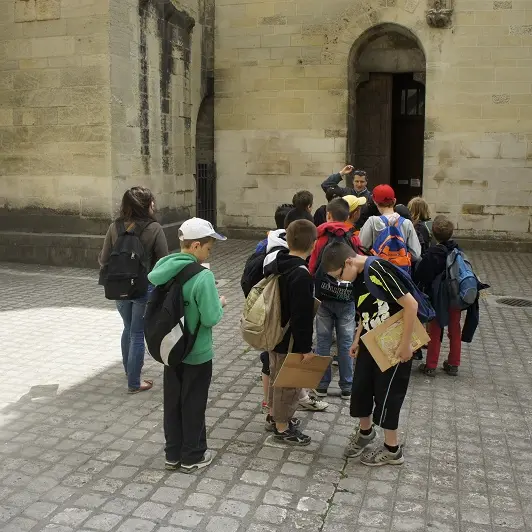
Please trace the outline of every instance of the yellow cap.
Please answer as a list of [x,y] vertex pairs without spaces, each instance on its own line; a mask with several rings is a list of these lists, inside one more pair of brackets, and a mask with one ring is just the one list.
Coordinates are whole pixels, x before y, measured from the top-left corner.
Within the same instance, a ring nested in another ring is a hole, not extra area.
[[357,197],[353,195],[347,195],[342,197],[349,205],[349,212],[352,213],[358,208],[366,204],[368,200],[364,197]]

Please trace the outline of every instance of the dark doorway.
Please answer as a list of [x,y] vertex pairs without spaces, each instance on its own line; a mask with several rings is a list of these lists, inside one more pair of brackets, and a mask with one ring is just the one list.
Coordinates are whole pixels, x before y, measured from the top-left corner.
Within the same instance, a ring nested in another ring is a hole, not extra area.
[[370,73],[367,80],[359,84],[356,94],[356,116],[355,164],[357,168],[366,170],[370,179],[371,187],[384,183],[391,184],[396,193],[398,203],[407,203],[412,197],[422,194],[424,139],[425,88],[423,84],[414,80],[413,73],[392,74],[388,73]]
[[356,167],[365,170],[370,177],[372,187],[378,184],[390,183],[391,153],[392,103],[392,93],[393,79],[391,74],[371,73],[368,80],[359,85],[356,96],[356,135],[355,152],[356,156],[355,163]]
[[405,74],[397,74],[393,76],[392,102],[392,109],[391,172],[390,183],[396,192],[397,202],[406,204],[413,196],[422,195],[424,139],[425,93],[425,88],[423,84],[414,80],[412,72]]
[[406,204],[411,197],[422,194],[424,155],[425,75],[426,67],[426,58],[418,39],[409,29],[394,23],[385,23],[374,26],[359,36],[351,50],[349,58],[349,97],[347,143],[347,162],[366,171],[370,188],[383,183],[390,184],[395,188],[398,201]]
[[216,215],[217,211],[216,198],[216,169],[214,161],[214,96],[207,96],[203,101],[199,109],[196,130],[196,216],[208,220],[216,227]]

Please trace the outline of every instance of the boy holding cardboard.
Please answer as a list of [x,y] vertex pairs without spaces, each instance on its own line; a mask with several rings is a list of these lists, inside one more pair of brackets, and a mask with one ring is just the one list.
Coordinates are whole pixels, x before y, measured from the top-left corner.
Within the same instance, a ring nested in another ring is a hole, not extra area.
[[[357,255],[351,247],[342,243],[333,243],[324,252],[322,262],[325,271],[335,279],[353,282],[357,312],[359,316],[359,324],[351,350],[351,356],[357,359],[354,372],[350,411],[351,416],[360,419],[359,427],[352,435],[345,451],[345,457],[356,457],[362,455],[361,463],[368,466],[397,465],[404,463],[403,446],[399,445],[397,431],[400,411],[407,391],[410,377],[412,353],[411,342],[413,330],[418,308],[418,303],[397,274],[393,265],[382,259],[373,260],[367,269],[371,280],[385,290],[388,297],[383,301],[374,297],[366,287],[364,271],[368,257]],[[404,323],[403,334],[396,355],[402,361],[386,371],[382,372],[364,344],[360,343],[360,337],[363,331],[368,332],[402,309],[404,310]],[[375,424],[384,429],[384,445],[365,453],[365,449],[376,437]]]

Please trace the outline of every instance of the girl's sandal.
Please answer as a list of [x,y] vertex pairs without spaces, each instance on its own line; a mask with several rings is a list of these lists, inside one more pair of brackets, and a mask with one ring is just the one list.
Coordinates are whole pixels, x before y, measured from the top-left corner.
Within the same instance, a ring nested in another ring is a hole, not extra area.
[[139,388],[129,388],[128,391],[129,394],[134,394],[145,391],[150,390],[153,386],[153,381],[151,380],[143,380]]

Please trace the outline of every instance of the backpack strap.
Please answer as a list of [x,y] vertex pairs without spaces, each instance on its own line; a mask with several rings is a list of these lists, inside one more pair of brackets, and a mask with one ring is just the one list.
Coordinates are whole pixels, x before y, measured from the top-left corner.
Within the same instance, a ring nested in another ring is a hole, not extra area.
[[149,220],[141,229],[137,236],[140,238],[140,237],[147,227],[151,225],[151,224],[155,222],[155,220]]
[[184,267],[174,278],[174,282],[182,286],[191,279],[205,269],[202,265],[197,262],[193,262]]
[[378,216],[385,225],[385,227],[388,227],[389,225],[389,219],[384,215]]

